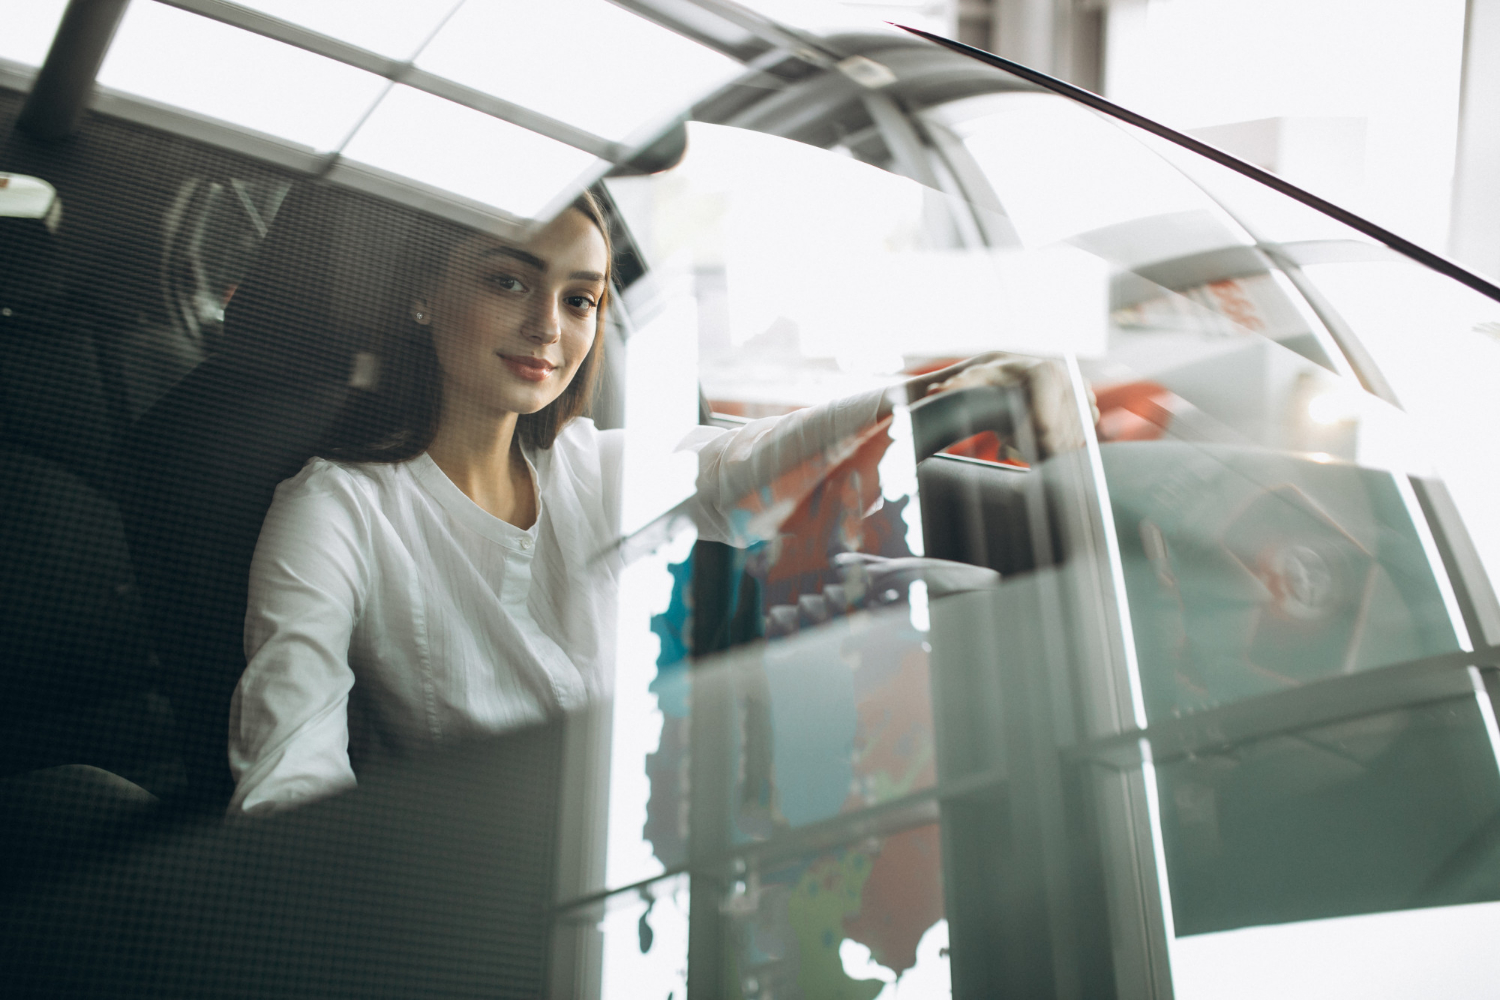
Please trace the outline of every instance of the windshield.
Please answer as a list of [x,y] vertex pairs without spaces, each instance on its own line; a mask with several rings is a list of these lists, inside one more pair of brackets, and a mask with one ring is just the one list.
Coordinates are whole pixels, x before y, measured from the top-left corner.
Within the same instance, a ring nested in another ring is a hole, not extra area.
[[[353,19],[341,4],[138,2],[113,8],[40,4],[1,53],[0,176],[0,643],[0,824],[6,828],[4,936],[32,982],[165,993],[507,994],[582,997],[1196,997],[1399,993],[1414,967],[1429,993],[1480,995],[1500,896],[1494,836],[1500,793],[1495,423],[1500,307],[1489,284],[1380,229],[1091,95],[988,55],[900,32],[713,0],[382,3]],[[63,115],[45,40],[60,53],[92,41],[98,87]]]
[[[609,183],[652,267],[652,284],[636,291],[658,325],[634,335],[665,337],[694,356],[710,419],[676,402],[680,427],[638,447],[662,452],[700,418],[728,426],[833,401],[989,349],[1062,358],[1096,399],[1094,442],[1070,464],[1062,455],[1037,465],[1014,451],[1015,439],[968,439],[912,468],[900,409],[875,469],[880,498],[864,517],[872,555],[941,557],[1002,571],[998,588],[937,597],[924,580],[893,593],[897,607],[832,611],[830,588],[844,598],[847,568],[811,585],[791,582],[814,565],[794,539],[817,527],[793,517],[751,538],[753,555],[730,566],[726,612],[744,607],[748,586],[763,615],[767,645],[697,668],[688,698],[679,665],[699,655],[703,552],[687,535],[627,570],[640,580],[641,673],[621,664],[606,885],[690,864],[681,822],[724,822],[720,849],[739,855],[729,902],[737,930],[723,946],[760,985],[781,983],[825,952],[805,938],[814,904],[800,896],[813,872],[830,887],[869,864],[873,886],[892,865],[908,871],[899,897],[850,886],[839,946],[842,976],[898,983],[921,980],[921,955],[938,933],[962,953],[954,924],[966,788],[1019,787],[1010,768],[1026,737],[1093,747],[1101,772],[1133,765],[1144,784],[1100,795],[1134,803],[1160,851],[1160,883],[1135,886],[1168,920],[1165,947],[1180,995],[1213,995],[1227,966],[1250,954],[1219,941],[1214,932],[1412,906],[1397,880],[1306,878],[1351,839],[1418,879],[1441,868],[1497,801],[1494,725],[1487,692],[1475,697],[1463,657],[1486,642],[1489,558],[1480,461],[1493,301],[1253,182],[1054,95],[1019,91],[928,108],[920,167],[855,138],[826,152],[751,132],[695,123],[674,170]],[[1000,670],[1003,691],[1029,683],[1004,665],[1031,658],[1032,668],[1070,675],[1080,692],[1053,727],[1023,720],[948,677]],[[1467,776],[1470,790],[1432,804],[1455,836],[1414,828],[1377,844],[1365,833],[1377,797],[1416,794],[1400,768]],[[1431,713],[1376,696],[1363,715],[1319,684],[1383,669],[1458,669]],[[623,894],[617,945],[606,938],[607,969],[628,982],[638,960],[635,932],[675,896]],[[933,840],[931,862],[871,839],[867,853],[814,854],[837,831],[896,829]],[[732,788],[728,803],[685,805],[684,761],[711,754]],[[1052,549],[1040,565],[1024,501],[1006,501],[1007,479],[1041,476]],[[969,698],[970,726],[996,725],[1009,734],[990,756],[951,698]],[[1090,891],[1081,876],[1058,877],[1049,890],[1063,899]],[[688,735],[710,711],[727,744]],[[901,921],[898,940],[865,931],[868,921]],[[974,462],[956,487],[945,478],[945,462]],[[1202,728],[1168,726],[1159,743],[1153,729],[1208,712]],[[1468,390],[1434,373],[1464,367]]]

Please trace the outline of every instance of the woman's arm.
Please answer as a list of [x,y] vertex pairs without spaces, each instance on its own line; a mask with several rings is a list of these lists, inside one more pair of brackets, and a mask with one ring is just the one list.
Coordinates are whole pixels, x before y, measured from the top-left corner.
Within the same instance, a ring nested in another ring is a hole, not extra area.
[[693,501],[693,517],[702,539],[728,542],[742,536],[744,526],[734,522],[741,501],[769,486],[780,476],[879,422],[886,392],[877,390],[780,416],[762,418],[732,430],[713,427],[699,427],[677,446],[680,451],[697,452],[699,469]]
[[997,352],[977,356],[936,371],[914,377],[888,390],[876,391],[779,416],[760,419],[732,431],[701,427],[681,443],[680,450],[695,451],[700,461],[694,507],[701,537],[728,542],[740,534],[732,520],[739,501],[772,483],[779,476],[889,416],[898,401],[915,402],[932,393],[976,385],[1022,385],[1026,390],[1043,457],[1082,445],[1083,435],[1066,368],[1057,361]]
[[324,465],[280,486],[263,526],[251,566],[245,630],[246,668],[232,698],[229,731],[229,760],[237,785],[228,811],[232,815],[267,811],[321,797],[352,786],[356,782],[348,757],[347,699],[355,679],[348,661],[350,639],[367,591],[369,573],[364,514],[341,469]]

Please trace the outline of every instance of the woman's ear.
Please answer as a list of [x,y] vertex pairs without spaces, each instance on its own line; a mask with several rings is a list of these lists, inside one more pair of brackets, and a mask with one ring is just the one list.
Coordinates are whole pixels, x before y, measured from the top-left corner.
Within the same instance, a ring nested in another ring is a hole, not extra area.
[[417,324],[425,326],[430,324],[431,320],[431,311],[426,301],[422,299],[414,299],[411,308],[411,315],[413,319]]

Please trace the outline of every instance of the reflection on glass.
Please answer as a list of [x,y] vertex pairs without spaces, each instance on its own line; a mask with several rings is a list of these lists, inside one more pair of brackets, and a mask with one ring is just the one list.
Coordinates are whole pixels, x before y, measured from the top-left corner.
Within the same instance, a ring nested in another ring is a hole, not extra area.
[[167,323],[143,315],[123,333],[118,347],[125,400],[132,419],[139,417],[184,375],[210,355],[228,347],[224,330],[225,310],[250,268],[292,185],[288,182],[251,180],[229,177],[191,177],[182,181],[164,225],[160,287]]
[[685,844],[688,832],[689,757],[686,744],[689,707],[685,683],[667,687],[659,682],[659,674],[672,672],[671,665],[683,666],[679,622],[677,639],[658,629],[658,618],[680,592],[670,564],[684,565],[695,538],[689,531],[661,550],[626,567],[621,579],[618,641],[610,757],[610,782],[606,884],[615,888],[662,874],[666,866],[685,862],[685,851],[666,848],[668,841]]
[[604,166],[587,153],[499,119],[398,84],[389,90],[343,149],[344,157],[438,188],[523,219],[537,218],[548,206],[574,197]]
[[[1136,219],[1196,212],[1205,216],[1200,226],[1216,246],[1234,242],[1233,231],[1218,214],[1215,205],[1191,183],[1105,119],[1077,105],[1042,94],[1008,94],[950,106],[942,113],[988,180],[1023,246],[1037,248],[1086,233],[1104,241],[1115,227]],[[1184,230],[1178,229],[1176,252],[1183,253]]]
[[1199,185],[1258,240],[1275,243],[1324,240],[1363,239],[1356,231],[1335,219],[1282,194],[1252,179],[1175,144],[1129,125],[1120,124],[1118,128],[1132,136]]
[[1346,259],[1340,260],[1326,248],[1323,262],[1306,264],[1304,272],[1357,334],[1376,360],[1405,411],[1424,432],[1424,453],[1447,485],[1464,516],[1465,527],[1492,578],[1500,573],[1500,518],[1493,500],[1500,488],[1500,466],[1492,458],[1495,448],[1493,429],[1500,424],[1500,397],[1494,390],[1500,382],[1500,304],[1410,261],[1359,259],[1347,244],[1339,247]]
[[[1216,981],[1201,957],[1216,955],[1222,981],[1250,955],[1276,942],[1293,967],[1304,959],[1307,941],[1322,941],[1329,949],[1319,960],[1347,968],[1349,956],[1368,950],[1360,939],[1387,926],[1417,928],[1434,919],[1389,915],[1371,924],[1352,921],[1344,932],[1335,918],[1431,907],[1447,907],[1500,901],[1500,785],[1495,752],[1479,701],[1464,697],[1271,737],[1156,766],[1173,915],[1184,953],[1183,971],[1199,997]],[[1297,921],[1324,922],[1284,933],[1223,934],[1219,932]],[[1191,944],[1193,934],[1210,936],[1201,947]]]
[[[470,0],[454,14],[416,61],[421,68],[527,107],[609,139],[625,140],[645,126],[659,126],[695,98],[744,71],[739,62],[604,0],[549,0],[545,4],[518,0]],[[579,72],[581,58],[588,71]]]
[[418,48],[459,4],[461,0],[315,0],[248,0],[246,6],[377,53],[398,59],[408,59],[415,55]]
[[[898,474],[872,453],[858,479],[836,459],[813,471],[795,495],[762,497],[745,507],[739,548],[683,543],[657,566],[653,627],[660,645],[650,685],[662,714],[659,742],[645,764],[650,789],[643,834],[665,870],[703,858],[754,857],[721,907],[732,916],[741,989],[782,995],[818,968],[817,995],[878,995],[898,972],[877,947],[824,921],[821,952],[797,936],[791,904],[858,886],[864,862],[854,820],[914,791],[946,796],[931,757],[940,743],[959,765],[943,781],[1011,773],[985,740],[1014,749],[1030,725],[1049,750],[1068,736],[980,701],[934,720],[927,652],[962,648],[977,692],[999,677],[996,704],[1011,705],[1050,642],[1050,624],[1089,619],[1091,594],[1064,589],[993,637],[909,580],[883,605],[850,608],[847,552],[935,555],[1003,572],[997,620],[1100,555],[1074,526],[1094,484],[1109,491],[1147,720],[1163,719],[1470,647],[1470,639],[1417,494],[1445,453],[1428,442],[1465,421],[1396,406],[1352,345],[1379,312],[1394,362],[1415,350],[1410,331],[1442,330],[1476,361],[1466,391],[1477,392],[1494,338],[1483,310],[1420,316],[1421,293],[1348,283],[1343,295],[1319,295],[1320,268],[1374,266],[1366,243],[1348,265],[1329,255],[1337,225],[1299,229],[1325,237],[1316,243],[1258,244],[1255,219],[1241,219],[1135,133],[1045,95],[1005,93],[928,112],[936,167],[953,171],[944,195],[861,163],[869,144],[845,158],[763,136],[695,124],[684,163],[659,176],[609,182],[655,270],[657,302],[695,349],[708,402],[719,424],[789,412],[977,350],[1051,350],[1072,356],[1098,400],[1101,484],[1064,462],[1018,470],[1013,443],[974,438],[949,451],[977,462],[936,461]],[[1165,765],[1158,774],[1177,930],[1193,937],[1231,927],[1457,901],[1413,902],[1394,887],[1454,844],[1400,840],[1383,813],[1362,827],[1346,818],[1426,800],[1417,775],[1481,774],[1432,808],[1456,837],[1479,837],[1495,805],[1494,759],[1471,702],[1428,708]],[[1300,850],[1326,879],[1302,894],[1276,871]],[[827,830],[818,859],[786,873],[770,861]],[[1394,874],[1328,887],[1385,849]],[[1078,669],[1085,687],[1119,683],[1087,656]],[[1437,342],[1431,382],[1462,352]],[[1381,306],[1399,291],[1415,312]]]
[[[692,558],[670,566],[674,587],[670,607],[651,621],[662,641],[655,679],[648,684],[660,712],[660,737],[645,759],[618,759],[617,796],[610,809],[616,815],[638,817],[640,791],[629,769],[644,766],[649,792],[641,833],[662,870],[686,865],[691,852],[693,774],[706,774],[711,762],[698,763],[695,751],[727,758],[728,787],[697,791],[728,814],[730,844],[771,840],[788,831],[901,798],[934,785],[936,770],[927,643],[903,602],[881,611],[858,610],[861,603],[900,600],[893,592],[848,598],[853,585],[832,583],[792,604],[772,605],[753,627],[797,632],[749,647],[695,671],[689,665],[688,611],[694,558],[701,564],[713,552],[700,543]],[[610,881],[615,886],[653,867],[630,848],[630,828],[617,823],[612,827]],[[694,740],[692,726],[699,713],[711,713],[718,704],[730,728]],[[752,570],[739,570],[746,592],[765,588]],[[643,720],[619,718],[619,727],[641,729]],[[616,747],[640,742],[633,737],[616,735]]]
[[[809,824],[901,797],[931,785],[936,779],[929,672],[924,637],[911,626],[909,613],[859,614],[767,647],[762,663],[741,667],[734,709],[740,732],[732,805],[735,840],[770,838],[777,831]],[[804,614],[815,601],[800,601]]]
[[856,998],[943,997],[952,989],[948,979],[939,827],[929,825],[752,870],[731,886],[722,905],[728,923],[740,988],[744,997],[811,998]]
[[1230,445],[1164,442],[1109,444],[1102,451],[1122,554],[1148,715],[1153,719],[1295,687],[1306,682],[1457,650],[1460,640],[1396,476],[1345,462]]
[[1060,239],[1110,264],[1107,342],[1079,359],[1099,404],[1098,440],[1120,541],[1148,716],[1155,718],[1293,687],[1304,682],[1462,648],[1469,640],[1408,475],[1431,472],[1422,425],[1361,389],[1355,370],[1301,286],[1293,250],[1257,247],[1250,234],[1256,222],[1226,212],[1154,145],[1138,142],[1140,134],[1043,94],[1003,94],[953,105],[930,116],[972,155],[1004,217],[988,227],[1032,247]]
[[1500,903],[1482,903],[1262,926],[1179,939],[1172,953],[1173,991],[1177,1000],[1257,1000],[1274,995],[1282,1000],[1321,1000],[1336,996],[1356,996],[1366,1000],[1406,1000],[1418,996],[1438,996],[1453,1000],[1487,1000],[1494,991],[1493,944],[1500,935]]
[[562,916],[563,924],[580,927],[593,925],[602,939],[602,968],[600,1000],[626,1000],[644,995],[655,997],[685,997],[688,959],[689,883],[685,876],[661,880],[586,913]]
[[130,4],[97,77],[102,85],[269,134],[322,151],[335,149],[379,96],[386,83],[381,78],[294,47],[161,4]]

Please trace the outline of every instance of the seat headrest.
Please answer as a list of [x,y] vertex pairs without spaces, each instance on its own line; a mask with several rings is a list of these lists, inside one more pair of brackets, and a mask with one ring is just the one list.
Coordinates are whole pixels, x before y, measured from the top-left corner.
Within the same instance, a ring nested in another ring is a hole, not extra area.
[[52,185],[41,179],[24,175],[0,173],[0,319],[16,321],[43,310],[60,295],[62,284],[55,233],[60,225],[62,205]]
[[413,265],[426,253],[437,253],[465,232],[458,227],[373,198],[317,182],[298,184],[282,205],[249,274],[227,305],[224,328],[225,350],[253,368],[295,379],[347,376],[355,352],[376,350],[392,332],[390,328],[410,307]]

